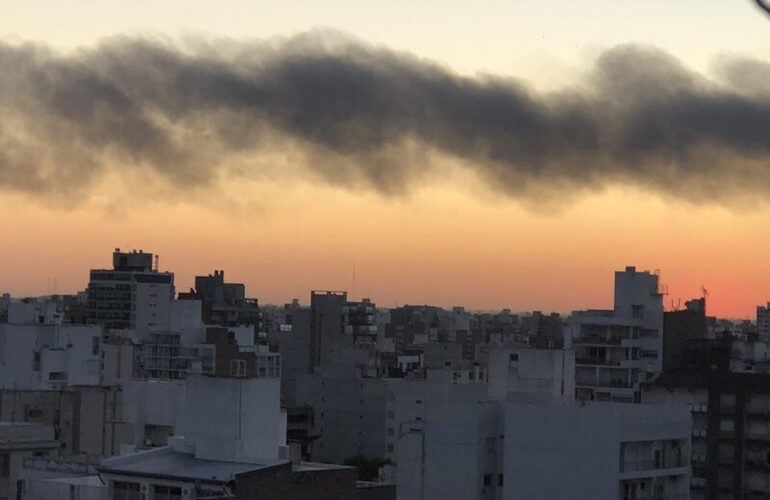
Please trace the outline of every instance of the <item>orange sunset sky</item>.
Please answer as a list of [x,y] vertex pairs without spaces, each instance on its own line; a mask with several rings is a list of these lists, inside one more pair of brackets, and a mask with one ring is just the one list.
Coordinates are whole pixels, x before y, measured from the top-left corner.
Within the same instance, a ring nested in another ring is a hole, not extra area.
[[[705,189],[697,196],[667,190],[630,177],[565,189],[546,197],[507,195],[498,178],[475,173],[473,157],[460,161],[451,154],[429,151],[431,169],[394,193],[376,189],[363,180],[344,184],[313,170],[314,156],[283,154],[274,147],[261,156],[258,148],[238,157],[239,165],[268,165],[257,174],[231,170],[184,190],[145,165],[132,170],[121,157],[89,179],[38,190],[8,179],[27,167],[3,168],[0,155],[0,291],[17,296],[74,292],[86,288],[89,268],[109,266],[113,248],[140,249],[160,254],[160,269],[176,272],[177,291],[191,287],[194,276],[224,269],[228,280],[245,282],[249,294],[264,303],[282,303],[296,297],[307,304],[311,289],[344,290],[387,307],[408,303],[426,303],[467,308],[560,311],[611,306],[613,273],[627,265],[661,272],[661,282],[670,287],[665,306],[699,296],[702,284],[709,290],[708,314],[753,319],[756,306],[770,301],[770,203],[761,189],[742,196],[739,189],[724,196]],[[474,2],[472,11],[466,2],[326,2],[324,9],[311,2],[232,2],[226,8],[215,2],[67,1],[55,12],[39,12],[42,2],[0,2],[0,41],[10,48],[33,42],[67,56],[115,35],[183,40],[187,37],[230,39],[287,37],[316,28],[337,30],[373,46],[408,52],[466,78],[484,75],[522,79],[535,93],[578,87],[601,52],[627,42],[664,49],[690,70],[709,79],[722,57],[743,57],[770,62],[770,23],[748,2],[642,1],[585,1],[577,11],[563,12],[563,2]],[[737,186],[750,185],[753,170],[735,170]],[[57,164],[70,153],[58,149],[46,160]],[[0,109],[19,99],[0,93]],[[767,105],[770,87],[755,98]],[[751,159],[769,169],[767,156]],[[13,120],[0,127],[15,131]]]

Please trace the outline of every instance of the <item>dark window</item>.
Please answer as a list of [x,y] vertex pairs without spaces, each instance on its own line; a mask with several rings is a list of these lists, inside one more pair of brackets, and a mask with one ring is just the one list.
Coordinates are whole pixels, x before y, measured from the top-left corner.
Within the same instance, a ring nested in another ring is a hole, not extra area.
[[42,409],[36,408],[27,407],[26,410],[26,415],[27,419],[38,419],[42,417],[43,413]]
[[9,475],[9,453],[0,453],[0,477],[7,478]]
[[246,376],[246,364],[245,360],[231,360],[230,367],[230,375],[234,377],[242,377]]
[[139,483],[119,481],[115,481],[113,484],[113,492],[112,499],[117,500],[141,500],[142,496],[140,491],[140,487]]
[[153,498],[156,500],[181,500],[182,496],[182,491],[180,487],[169,486],[159,485],[153,485]]

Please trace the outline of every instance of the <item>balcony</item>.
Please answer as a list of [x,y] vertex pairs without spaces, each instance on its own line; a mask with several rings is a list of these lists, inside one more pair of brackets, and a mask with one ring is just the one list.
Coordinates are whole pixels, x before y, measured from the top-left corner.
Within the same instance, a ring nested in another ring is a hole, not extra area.
[[622,388],[633,389],[634,384],[626,380],[620,379],[611,379],[609,380],[605,379],[601,379],[597,381],[596,386],[600,387],[617,388]]
[[770,411],[754,410],[748,410],[747,412],[747,416],[751,419],[764,420],[770,420]]
[[619,346],[621,343],[622,337],[615,335],[607,336],[603,335],[586,334],[581,336],[573,338],[573,343],[576,345],[589,345],[593,344],[600,345],[614,345]]
[[620,472],[636,472],[662,469],[677,468],[686,466],[685,462],[683,458],[675,458],[670,460],[666,463],[654,460],[632,461],[621,462]]
[[760,445],[764,447],[770,446],[770,435],[761,433],[750,432],[746,434],[746,441],[751,443]]
[[690,471],[690,463],[682,456],[670,456],[665,460],[624,461],[620,463],[620,469],[621,479],[628,479],[629,480],[654,477],[687,475]]
[[610,366],[614,366],[618,367],[622,365],[620,360],[616,360],[601,358],[582,357],[584,358],[577,358],[575,361],[576,365],[589,365]]

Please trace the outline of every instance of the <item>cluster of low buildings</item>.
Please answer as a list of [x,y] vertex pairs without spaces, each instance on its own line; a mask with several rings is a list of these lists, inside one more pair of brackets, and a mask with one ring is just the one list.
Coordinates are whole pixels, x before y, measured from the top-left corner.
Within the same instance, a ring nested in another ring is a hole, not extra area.
[[173,273],[160,271],[152,253],[115,250],[111,268],[91,270],[87,289],[77,295],[28,298],[0,297],[0,500],[365,499],[377,500],[490,499],[579,499],[658,500],[770,498],[770,312],[760,306],[756,322],[729,322],[707,316],[705,296],[666,312],[658,274],[629,267],[616,273],[612,309],[575,311],[566,317],[553,313],[476,312],[425,305],[381,308],[368,298],[354,299],[340,291],[312,291],[307,306],[296,300],[282,306],[265,306],[247,295],[244,284],[226,282],[223,270],[196,277],[194,289],[177,293]]

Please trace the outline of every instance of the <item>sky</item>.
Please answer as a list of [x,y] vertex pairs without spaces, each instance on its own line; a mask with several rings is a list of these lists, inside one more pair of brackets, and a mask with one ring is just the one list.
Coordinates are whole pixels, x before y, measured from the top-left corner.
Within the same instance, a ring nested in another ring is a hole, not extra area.
[[669,290],[666,307],[699,295],[702,284],[709,290],[709,314],[746,318],[770,298],[770,264],[767,259],[770,181],[766,132],[770,119],[770,22],[750,1],[590,0],[568,6],[556,1],[291,2],[135,1],[0,1],[0,149],[0,214],[4,214],[0,248],[0,290],[22,295],[71,292],[85,287],[89,268],[108,266],[113,247],[158,252],[161,268],[175,271],[180,291],[190,286],[194,276],[221,269],[266,304],[309,298],[310,289],[344,289],[388,307],[408,302],[471,308],[558,311],[611,306],[613,272],[629,265],[659,271]]

